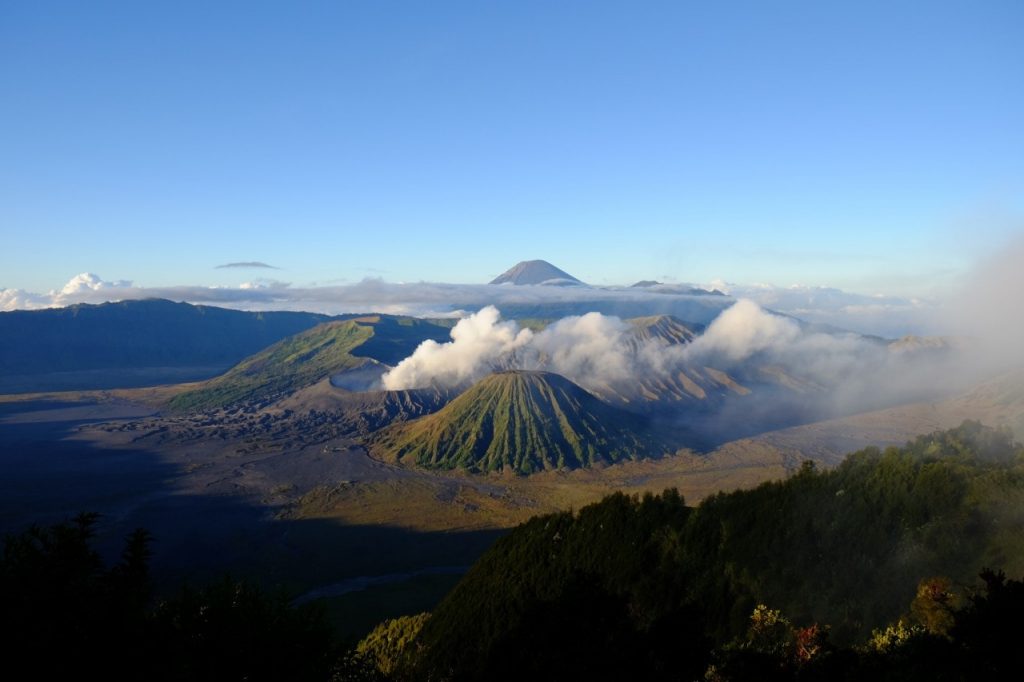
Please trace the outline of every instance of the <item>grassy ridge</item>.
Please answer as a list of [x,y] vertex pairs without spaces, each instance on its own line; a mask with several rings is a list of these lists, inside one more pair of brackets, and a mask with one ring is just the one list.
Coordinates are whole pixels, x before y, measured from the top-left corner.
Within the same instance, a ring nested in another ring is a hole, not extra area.
[[285,339],[246,359],[221,376],[207,382],[200,388],[176,396],[168,404],[174,410],[191,410],[217,408],[249,400],[281,394],[316,382],[329,374],[356,367],[366,361],[351,355],[352,350],[372,337],[373,327],[349,320],[321,324],[312,329]]
[[285,339],[244,360],[221,376],[206,382],[199,388],[176,397],[167,403],[173,410],[190,410],[219,408],[242,402],[285,394],[315,383],[330,375],[359,367],[370,360],[392,365],[411,354],[420,343],[427,339],[442,341],[449,338],[450,328],[448,322],[381,315],[368,315],[325,323]]
[[496,373],[486,377],[435,414],[389,429],[382,433],[374,449],[386,457],[414,462],[424,467],[446,469],[460,468],[478,472],[508,470],[525,474],[547,469],[582,467],[667,453],[671,449],[653,438],[641,435],[648,427],[642,419],[605,404],[565,378],[546,372],[509,371]]

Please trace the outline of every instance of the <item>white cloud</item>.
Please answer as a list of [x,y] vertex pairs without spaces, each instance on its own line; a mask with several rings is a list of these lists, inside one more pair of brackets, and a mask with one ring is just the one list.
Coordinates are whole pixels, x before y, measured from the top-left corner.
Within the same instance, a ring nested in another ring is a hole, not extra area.
[[104,300],[120,300],[124,292],[132,291],[132,281],[105,281],[95,274],[86,272],[74,276],[59,290],[52,290],[47,294],[33,293],[18,289],[0,289],[0,311],[9,311],[23,309],[35,309],[66,306],[83,301],[97,295]]
[[602,387],[628,380],[639,371],[640,354],[637,348],[623,342],[631,327],[619,318],[594,312],[560,319],[537,333],[519,326],[514,320],[502,320],[497,307],[488,306],[458,322],[451,332],[452,341],[441,344],[427,340],[411,355],[382,377],[383,386],[391,390],[439,385],[453,387],[464,386],[498,369],[544,369],[558,373],[588,388]]
[[55,296],[55,299],[72,298],[78,295],[88,292],[104,291],[112,289],[127,289],[132,287],[132,282],[123,280],[112,282],[105,281],[95,274],[86,272],[75,276],[69,280]]
[[0,311],[9,311],[25,309],[35,309],[54,306],[51,296],[30,293],[20,289],[0,289]]

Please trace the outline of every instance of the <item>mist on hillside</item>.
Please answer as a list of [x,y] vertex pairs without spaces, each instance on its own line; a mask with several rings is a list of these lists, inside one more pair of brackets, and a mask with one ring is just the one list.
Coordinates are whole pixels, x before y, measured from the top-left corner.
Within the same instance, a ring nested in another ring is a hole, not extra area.
[[999,371],[1003,369],[1020,369],[1024,364],[1024,235],[1022,233],[978,263],[965,278],[962,288],[952,299],[950,310],[951,327],[959,334],[974,340],[979,351],[972,360],[987,371]]

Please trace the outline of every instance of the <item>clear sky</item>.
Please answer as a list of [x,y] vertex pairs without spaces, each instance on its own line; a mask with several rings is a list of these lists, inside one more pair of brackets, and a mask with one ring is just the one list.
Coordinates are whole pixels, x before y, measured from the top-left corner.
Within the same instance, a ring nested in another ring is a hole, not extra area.
[[[261,276],[304,285],[362,280],[483,282],[522,259],[543,258],[591,283],[628,283],[640,279],[826,284],[866,293],[927,293],[945,282],[1024,216],[1024,1],[808,2],[483,2],[6,2],[0,5],[0,287],[47,291],[85,270],[146,286],[234,284]],[[215,269],[219,264],[260,260],[281,270]]]

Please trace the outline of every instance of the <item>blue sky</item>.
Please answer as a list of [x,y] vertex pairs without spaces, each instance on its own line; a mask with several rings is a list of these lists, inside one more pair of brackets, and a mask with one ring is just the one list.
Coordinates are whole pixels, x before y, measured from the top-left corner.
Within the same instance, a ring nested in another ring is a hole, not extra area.
[[[361,280],[483,282],[522,259],[543,258],[591,283],[628,283],[640,279],[826,285],[867,293],[924,294],[942,290],[977,257],[1020,228],[1024,205],[1024,7],[1020,1],[889,2],[253,2],[95,3],[5,2],[0,7],[0,287],[46,292],[83,270],[145,286],[230,285],[264,276],[303,286]],[[281,270],[215,269],[237,261],[266,261]]]

